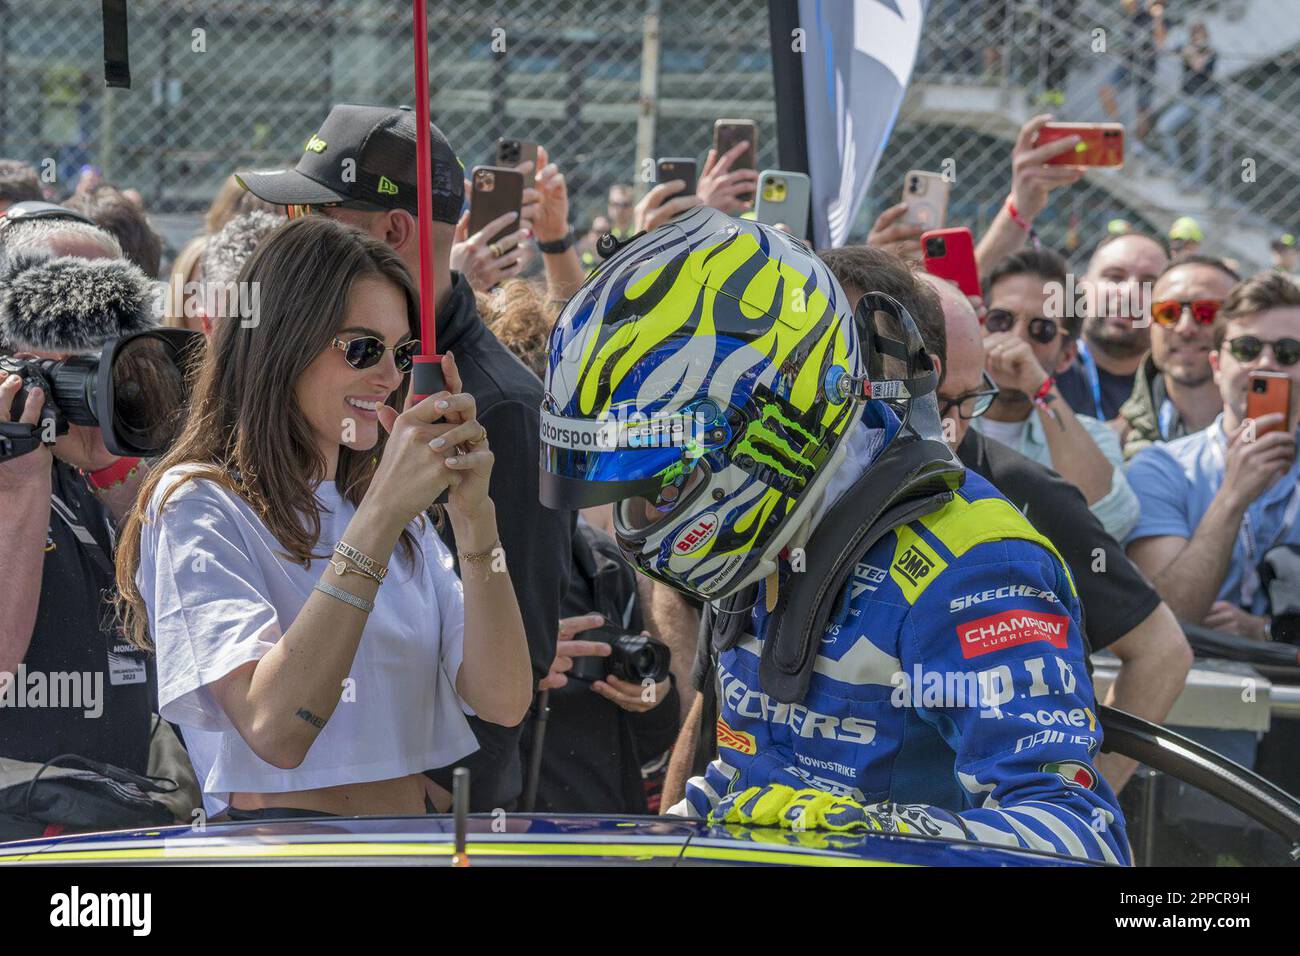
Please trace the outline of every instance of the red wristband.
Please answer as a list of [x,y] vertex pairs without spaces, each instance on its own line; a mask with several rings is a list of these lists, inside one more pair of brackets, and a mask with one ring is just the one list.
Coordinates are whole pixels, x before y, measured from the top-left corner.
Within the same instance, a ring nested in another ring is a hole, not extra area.
[[117,459],[113,464],[92,472],[83,472],[88,482],[95,488],[101,490],[106,490],[124,482],[139,465],[141,459],[137,458],[123,457]]
[[1031,397],[1031,401],[1038,403],[1043,402],[1050,393],[1055,384],[1055,378],[1049,375]]
[[1011,196],[1009,194],[1004,206],[1010,219],[1024,230],[1028,232],[1032,230],[1032,221],[1024,219],[1019,213],[1015,206]]

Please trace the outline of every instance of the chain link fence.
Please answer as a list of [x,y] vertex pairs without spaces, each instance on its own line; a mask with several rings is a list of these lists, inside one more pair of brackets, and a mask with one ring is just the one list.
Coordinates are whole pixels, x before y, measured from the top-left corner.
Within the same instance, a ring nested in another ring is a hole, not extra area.
[[[1189,212],[1201,222],[1211,251],[1238,251],[1226,241],[1241,232],[1257,236],[1246,266],[1265,265],[1267,235],[1300,226],[1300,120],[1290,108],[1300,87],[1300,22],[1288,5],[1241,0],[1173,3],[1164,47],[1152,58],[1144,54],[1143,29],[1122,3],[1099,0],[931,0],[911,88],[854,233],[861,238],[878,212],[897,200],[907,168],[941,170],[946,159],[955,175],[949,223],[985,227],[1007,193],[1011,143],[1020,124],[1044,106],[1067,120],[1121,120],[1129,129],[1130,157],[1121,173],[1097,172],[1056,199],[1039,224],[1045,242],[1082,255],[1117,217],[1159,233],[1177,216]],[[411,103],[411,3],[400,0],[131,0],[132,90],[104,89],[99,5],[81,0],[0,0],[0,155],[37,163],[57,194],[67,194],[83,164],[99,165],[108,181],[140,189],[153,213],[182,215],[193,226],[226,175],[238,168],[291,165],[332,102]],[[704,156],[715,117],[751,117],[760,125],[759,167],[776,166],[775,117],[766,1],[760,0],[467,0],[430,9],[432,112],[467,166],[489,161],[498,135],[542,141],[568,175],[579,227],[604,210],[604,194],[613,182],[646,182],[646,156]],[[1183,93],[1178,53],[1190,19],[1203,19],[1218,53],[1218,101]],[[1146,90],[1152,101],[1145,141],[1137,144],[1137,99]],[[1177,107],[1191,118],[1173,134],[1159,133],[1161,118]],[[1208,173],[1198,168],[1200,150],[1209,154]]]

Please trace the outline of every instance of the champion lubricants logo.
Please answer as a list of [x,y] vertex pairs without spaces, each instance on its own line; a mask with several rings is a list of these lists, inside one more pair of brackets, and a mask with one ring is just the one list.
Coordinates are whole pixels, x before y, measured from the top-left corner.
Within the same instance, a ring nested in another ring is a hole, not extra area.
[[700,549],[716,534],[719,522],[715,513],[710,512],[703,515],[678,536],[673,546],[676,553],[680,555],[690,554]]
[[1062,650],[1067,646],[1070,618],[1066,616],[1014,610],[972,621],[957,628],[963,658],[968,659],[1006,648],[1043,640]]

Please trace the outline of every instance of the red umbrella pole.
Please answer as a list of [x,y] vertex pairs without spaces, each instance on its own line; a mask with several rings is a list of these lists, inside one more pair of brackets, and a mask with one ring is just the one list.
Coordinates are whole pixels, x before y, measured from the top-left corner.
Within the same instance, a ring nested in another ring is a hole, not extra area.
[[417,401],[442,390],[444,386],[440,363],[441,357],[436,350],[435,286],[433,263],[430,127],[428,64],[427,0],[414,0],[414,52],[416,115],[419,279],[422,354],[415,357],[412,378],[412,390]]

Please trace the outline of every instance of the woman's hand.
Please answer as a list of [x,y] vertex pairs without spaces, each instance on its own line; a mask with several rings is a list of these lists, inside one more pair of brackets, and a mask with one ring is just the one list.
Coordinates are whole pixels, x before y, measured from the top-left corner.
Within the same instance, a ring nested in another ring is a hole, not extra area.
[[453,355],[449,352],[443,356],[442,367],[447,393],[431,397],[445,424],[436,428],[437,434],[431,439],[430,448],[443,457],[443,463],[448,473],[449,498],[447,508],[454,521],[471,521],[492,511],[492,504],[488,492],[494,457],[488,443],[486,429],[477,421],[475,398],[465,392]]
[[634,233],[648,232],[669,221],[689,209],[702,205],[702,201],[697,194],[682,194],[686,184],[684,180],[672,180],[655,186],[647,192],[634,208]]
[[[758,172],[752,169],[731,170],[731,164],[750,148],[748,141],[737,143],[720,157],[715,149],[710,149],[698,181],[696,193],[704,204],[714,207],[730,215],[737,216],[753,208]],[[741,200],[740,195],[749,195],[749,199]]]

